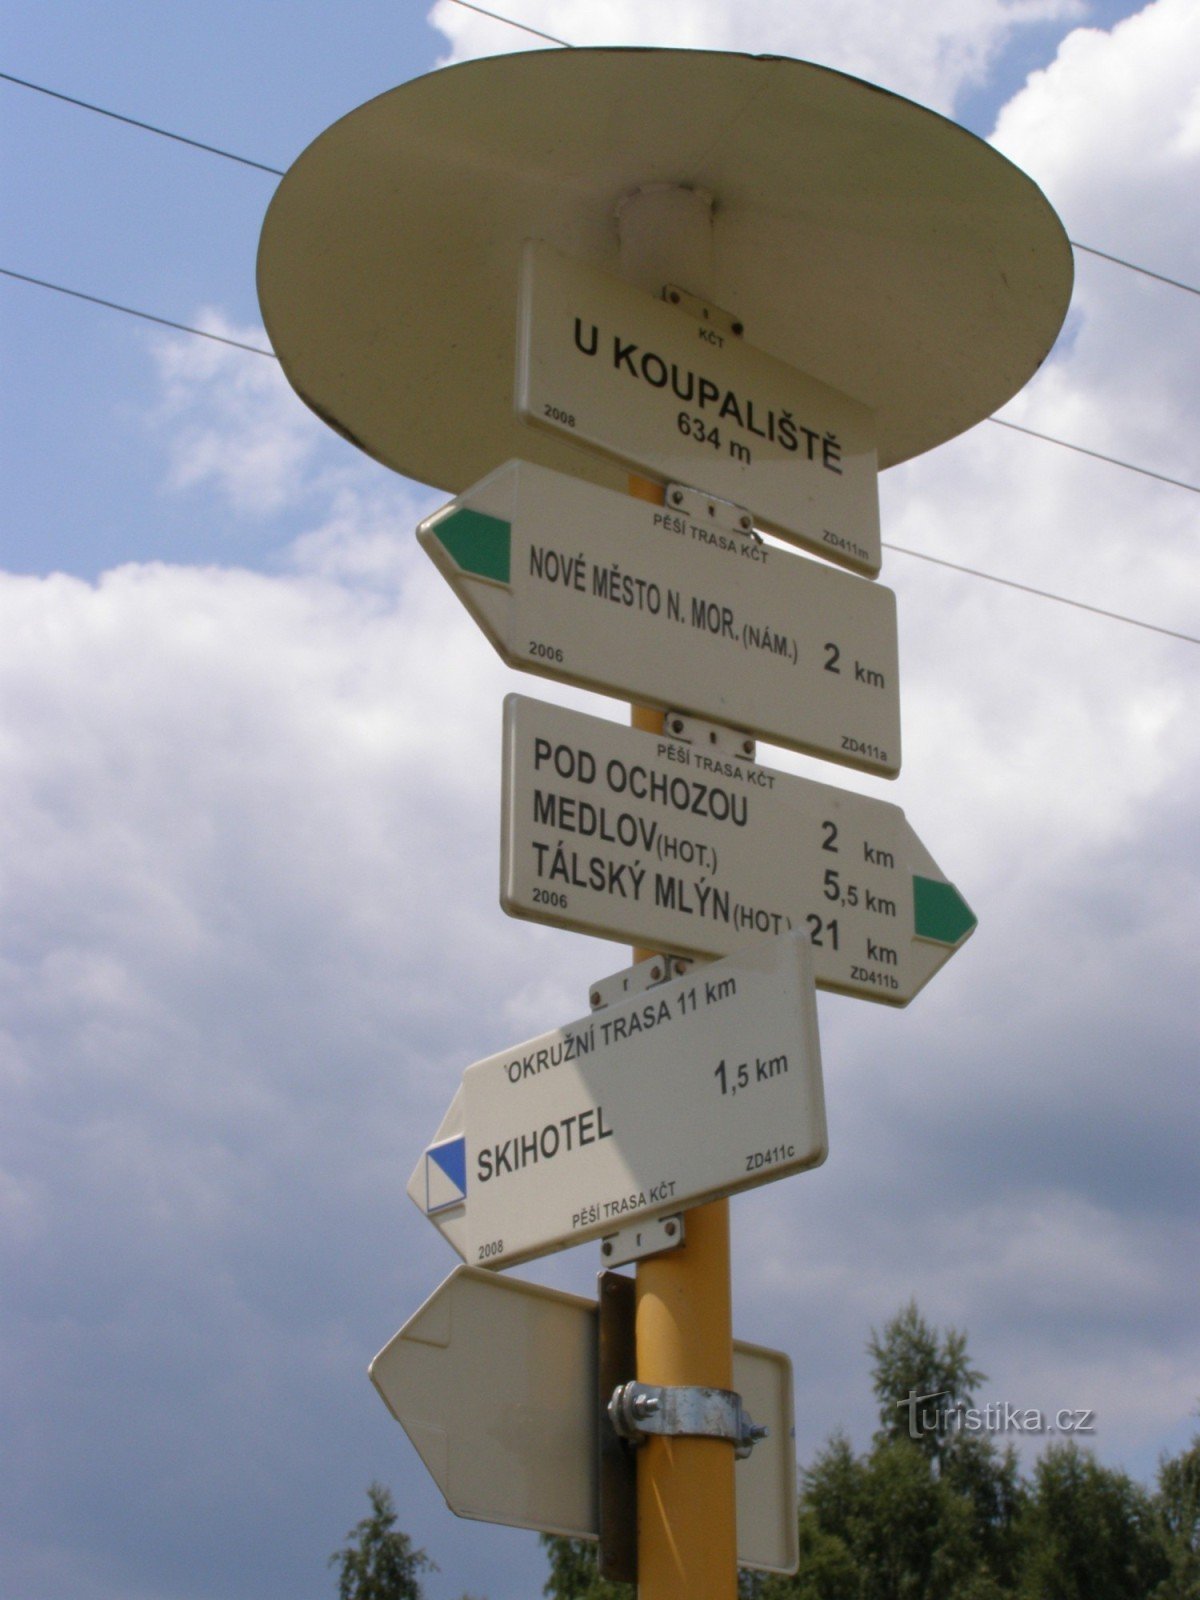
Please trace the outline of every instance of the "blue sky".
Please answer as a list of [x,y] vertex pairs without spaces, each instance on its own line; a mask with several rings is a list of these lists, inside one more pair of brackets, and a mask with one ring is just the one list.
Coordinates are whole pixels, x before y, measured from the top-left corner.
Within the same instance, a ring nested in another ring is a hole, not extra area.
[[[4,527],[0,533],[0,1344],[2,1428],[0,1590],[27,1600],[167,1600],[334,1592],[324,1559],[362,1512],[372,1476],[393,1486],[406,1530],[439,1562],[431,1600],[538,1594],[545,1569],[533,1535],[455,1520],[365,1379],[366,1363],[455,1263],[403,1190],[466,1065],[578,1014],[590,981],[624,964],[618,947],[506,920],[496,902],[500,698],[512,688],[614,715],[605,702],[521,678],[501,666],[414,543],[412,527],[445,497],[376,467],[314,421],[270,361],[7,280],[2,282]],[[887,552],[881,580],[898,592],[906,766],[893,786],[768,749],[766,763],[896,800],[981,917],[978,933],[906,1012],[820,997],[831,1150],[827,1166],[734,1202],[736,1332],[793,1356],[802,1461],[839,1425],[863,1446],[872,1428],[864,1340],[912,1295],[934,1321],[966,1327],[988,1401],[1096,1409],[1098,1453],[1144,1477],[1190,1437],[1200,1390],[1195,1285],[1197,647]],[[513,14],[574,42],[671,44],[794,54],[867,77],[966,121],[1038,180],[1073,238],[1196,284],[1200,32],[1195,5],[851,0],[835,8],[705,0],[659,7],[524,0]],[[332,120],[374,95],[445,62],[528,42],[448,1],[404,7],[133,5],[25,7],[9,18],[2,70],[281,168]],[[5,267],[257,344],[264,341],[253,284],[258,235],[275,179],[3,83]],[[1196,635],[1198,497],[986,424],[882,479],[883,539]],[[1196,298],[1083,256],[1065,338],[1006,417],[1196,484]],[[587,1294],[598,1262],[587,1246],[519,1273]]]

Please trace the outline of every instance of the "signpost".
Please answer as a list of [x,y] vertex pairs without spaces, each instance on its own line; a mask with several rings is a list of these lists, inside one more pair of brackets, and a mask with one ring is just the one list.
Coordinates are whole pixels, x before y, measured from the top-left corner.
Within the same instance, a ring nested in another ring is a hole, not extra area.
[[[602,1410],[597,1392],[597,1307],[594,1301],[469,1267],[458,1267],[370,1363],[370,1379],[424,1461],[453,1512],[462,1516],[592,1540],[598,1536],[597,1435]],[[735,1468],[739,1564],[784,1573],[795,1569],[797,1530],[791,1363],[782,1353],[735,1341],[733,1349],[734,1384],[749,1414],[769,1432]]]
[[[273,347],[298,395],[344,437],[381,462],[465,498],[424,529],[425,545],[506,659],[525,668],[647,700],[672,714],[666,732],[637,732],[514,696],[506,703],[502,902],[513,913],[670,952],[730,958],[739,993],[704,998],[688,1068],[669,1043],[690,1019],[670,1010],[637,1038],[646,1114],[659,1128],[657,1153],[638,1131],[628,1084],[634,1055],[610,1051],[601,1014],[549,1037],[574,1038],[576,1060],[525,1073],[523,1055],[477,1064],[419,1170],[424,1205],[459,1247],[501,1262],[585,1236],[595,1210],[662,1182],[702,1194],[735,1186],[729,1158],[763,1153],[757,1108],[801,1082],[772,1001],[724,1042],[758,937],[808,933],[817,985],[902,1006],[972,932],[975,918],[894,806],[759,767],[750,757],[758,735],[881,775],[899,768],[893,604],[769,554],[763,575],[726,509],[870,577],[880,561],[876,472],[964,432],[1014,395],[1050,351],[1070,298],[1071,250],[1061,223],[1031,181],[978,138],[899,97],[809,63],[698,51],[540,51],[454,66],[375,98],[316,139],[280,182],[263,228],[259,294]],[[500,1311],[514,1287],[478,1273],[445,1285],[371,1369],[456,1511],[570,1533],[591,1530],[577,1464],[597,1420],[580,1341],[557,1310]],[[683,1246],[639,1260],[633,1347],[610,1340],[612,1362],[637,1360],[621,1428],[643,1434],[636,1475],[637,1582],[645,1600],[733,1600],[754,1506],[735,1487],[733,1446],[744,1442],[733,1382],[756,1410],[752,1375],[733,1363],[727,1203],[691,1209]],[[606,489],[685,497],[658,510],[597,511],[598,497],[501,464],[524,459]],[[777,1475],[764,1493],[779,1513],[769,1566],[796,1562],[794,1482]],[[824,1147],[812,1042],[805,1142],[814,1161]],[[685,1100],[702,1136],[686,1154],[663,1116]],[[590,1025],[609,1052],[608,1073],[594,1078],[578,1042]],[[572,1168],[582,1181],[568,1221],[562,1174]],[[691,714],[723,725],[688,729]]]
[[811,956],[807,936],[798,933],[751,944],[727,960],[706,965],[468,1067],[449,1113],[412,1175],[407,1191],[469,1265],[507,1266],[821,1164],[827,1143]]
[[817,986],[899,1006],[907,1004],[973,931],[976,919],[895,805],[722,755],[666,735],[658,736],[512,694],[505,701],[501,900],[511,914],[684,955],[726,955],[761,936],[801,928],[811,937]]
[[662,299],[532,240],[525,247],[522,269],[517,378],[517,410],[528,422],[582,441],[665,480],[686,483],[746,506],[761,525],[831,559],[873,576],[880,566],[876,441],[871,412],[863,406],[743,340],[739,322],[695,315],[682,307],[690,298],[676,289]]
[[693,713],[806,753],[892,777],[900,768],[900,725],[895,598],[889,589],[765,543],[694,492],[678,490],[660,507],[524,462],[510,462],[422,523],[417,538],[502,657],[515,667],[662,708]]

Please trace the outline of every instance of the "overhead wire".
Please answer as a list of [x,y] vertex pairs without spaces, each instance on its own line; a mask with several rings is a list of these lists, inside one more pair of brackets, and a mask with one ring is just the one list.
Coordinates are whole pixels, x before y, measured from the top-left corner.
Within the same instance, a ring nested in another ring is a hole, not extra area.
[[454,0],[457,4],[469,10],[565,48],[574,48],[570,42],[549,34],[525,24],[516,22],[512,19],[473,3],[472,0]]
[[[244,351],[277,360],[274,351],[8,268],[0,266],[0,275],[162,326]],[[277,177],[286,175],[283,170],[238,154],[224,148],[177,133],[2,71],[0,79],[139,129]],[[1188,642],[1200,643],[1198,637],[1098,607],[883,540],[884,548],[1112,620]],[[1200,494],[1199,486],[996,417],[983,420],[1173,486]],[[1071,246],[1190,293],[1200,293],[1195,287],[1071,240]],[[563,40],[465,0],[451,2],[564,48],[574,48]]]
[[[244,157],[218,146],[190,138],[1,71],[0,80],[7,81],[137,128],[278,177],[286,175],[283,170]],[[998,417],[988,417],[987,421],[1053,445],[1080,453],[1106,463],[1174,486],[1199,492],[1196,486],[1148,468]],[[1172,286],[1200,294],[1189,285],[1079,244],[1082,249]],[[562,41],[463,0],[452,1],[469,9],[547,39],[566,48],[574,48]],[[28,278],[32,282],[102,304],[110,303],[78,291],[65,289],[41,279]],[[160,320],[129,307],[115,306],[134,315],[145,315],[150,320]],[[183,330],[206,336],[202,331],[184,326]],[[6,276],[21,278],[23,274],[7,271]]]
[[1134,626],[1186,642],[1200,644],[1200,636],[1196,636],[1082,602],[1076,599],[1009,579],[943,558],[885,541],[881,541],[884,548],[946,568],[1109,619]]
[[1125,259],[1074,240],[1068,240],[1073,249],[1092,255],[1126,269],[1190,294],[1200,296],[1200,287],[1195,286],[1129,261]]
[[[0,79],[107,118],[277,177],[286,176],[285,170],[241,155],[225,148],[192,138],[0,70]],[[1200,297],[1200,287],[1075,240],[1068,240],[1072,248],[1184,292]],[[451,0],[452,3],[566,49],[577,48],[568,42],[466,0]]]
[[1200,486],[1167,475],[1131,462],[1116,458],[1069,441],[1059,439],[1005,419],[993,416],[983,419],[993,424],[1060,447],[1182,489],[1200,493]]
[[0,70],[0,79],[107,118],[278,177],[284,176],[284,171],[211,144],[200,141],[30,81]]
[[[1035,587],[887,541],[881,541],[884,548],[968,575],[1111,620],[1187,642],[1200,644],[1200,637],[1082,602],[1073,598]],[[79,291],[0,266],[0,275],[47,289],[165,327],[220,343],[239,350],[278,360],[274,351]],[[1200,493],[1200,487],[1181,483],[1179,486]]]
[[[118,311],[125,314],[276,359],[274,351],[240,342],[187,324],[5,267],[0,265],[0,275]],[[1112,456],[1072,443],[997,417],[989,417],[982,420],[1075,452],[1116,467],[1189,492],[1200,494],[1200,486]]]
[[0,275],[120,312],[133,317],[274,359],[279,359],[273,351],[243,342],[94,295],[0,266]]
[[[1073,249],[1093,255],[1119,266],[1194,295],[1200,296],[1200,288],[1141,266],[1126,259],[1074,240],[1068,240]],[[454,4],[526,33],[567,49],[576,48],[571,42],[556,37],[511,18],[478,5],[471,0],[449,0]]]

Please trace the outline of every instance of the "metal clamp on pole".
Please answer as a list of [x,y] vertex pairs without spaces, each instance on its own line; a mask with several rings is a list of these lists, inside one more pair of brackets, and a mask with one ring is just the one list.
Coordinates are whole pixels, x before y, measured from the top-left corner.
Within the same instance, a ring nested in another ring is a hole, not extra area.
[[728,1390],[695,1386],[655,1386],[635,1380],[616,1387],[607,1407],[607,1413],[618,1436],[637,1444],[645,1434],[702,1436],[727,1439],[734,1444],[736,1458],[748,1458],[756,1441],[767,1436],[767,1427],[754,1424],[743,1408],[740,1395]]

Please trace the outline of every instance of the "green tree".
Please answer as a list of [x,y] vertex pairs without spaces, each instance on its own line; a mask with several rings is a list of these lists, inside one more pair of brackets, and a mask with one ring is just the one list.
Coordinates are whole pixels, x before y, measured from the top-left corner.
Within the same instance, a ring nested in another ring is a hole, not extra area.
[[861,1600],[862,1589],[858,1564],[843,1539],[822,1529],[814,1512],[802,1508],[799,1519],[799,1568],[796,1576],[786,1577],[773,1575],[756,1579],[751,1592],[752,1600]]
[[[965,1333],[931,1328],[912,1301],[868,1340],[880,1425],[866,1454],[857,1455],[844,1434],[835,1433],[800,1476],[798,1570],[793,1576],[740,1575],[741,1600],[1200,1600],[1200,1435],[1178,1456],[1162,1460],[1153,1495],[1120,1471],[1106,1468],[1073,1442],[1050,1445],[1023,1480],[1012,1446],[1000,1451],[984,1431],[986,1417],[973,1402],[984,1375],[970,1363]],[[543,1593],[555,1600],[632,1600],[633,1590],[598,1578],[595,1547],[579,1541],[544,1539],[552,1569]]]
[[633,1586],[600,1578],[598,1567],[598,1545],[592,1541],[542,1535],[541,1542],[548,1555],[550,1566],[549,1575],[542,1592],[553,1600],[635,1600],[635,1590]]
[[1018,1593],[1022,1600],[1145,1600],[1169,1573],[1150,1496],[1123,1472],[1104,1467],[1072,1441],[1049,1447],[1036,1462],[1029,1498],[1018,1529],[1021,1551]]
[[[1014,1452],[999,1453],[990,1441],[963,1428],[953,1413],[972,1404],[976,1385],[984,1378],[970,1363],[964,1334],[931,1328],[911,1302],[869,1339],[873,1385],[881,1423],[868,1453],[858,1457],[843,1434],[835,1434],[803,1473],[800,1506],[800,1566],[795,1576],[761,1581],[757,1600],[1010,1600],[1016,1567],[1015,1527],[1024,1499]],[[914,1396],[935,1395],[936,1402],[914,1402]]]
[[958,1434],[946,1423],[953,1412],[972,1406],[977,1385],[985,1380],[985,1374],[969,1365],[965,1334],[952,1328],[940,1335],[921,1316],[913,1300],[884,1326],[882,1336],[872,1331],[867,1347],[873,1361],[872,1384],[879,1405],[880,1439],[907,1438],[918,1445],[937,1463]]
[[1200,1600],[1200,1435],[1178,1457],[1160,1460],[1155,1505],[1159,1537],[1168,1568],[1167,1574],[1153,1593],[1152,1600]]
[[397,1515],[390,1491],[376,1481],[367,1488],[372,1512],[347,1533],[348,1544],[329,1558],[329,1565],[339,1567],[338,1600],[421,1600],[420,1572],[437,1569],[422,1550],[414,1549],[408,1535],[395,1529]]

